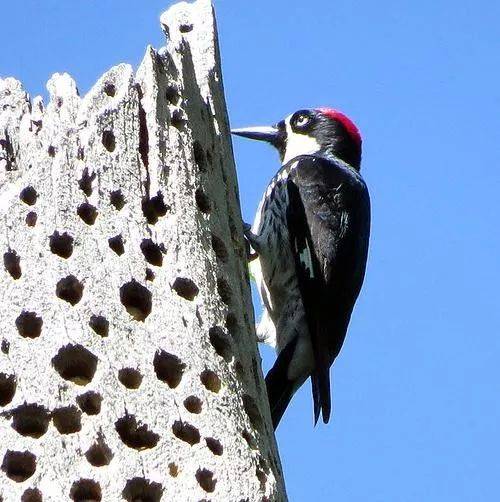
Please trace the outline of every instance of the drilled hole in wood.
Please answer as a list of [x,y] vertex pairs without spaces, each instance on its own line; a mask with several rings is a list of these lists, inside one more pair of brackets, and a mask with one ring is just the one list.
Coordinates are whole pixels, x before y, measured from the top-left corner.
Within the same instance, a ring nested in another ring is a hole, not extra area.
[[186,410],[193,414],[197,414],[201,413],[202,409],[202,401],[196,396],[191,395],[193,396],[188,396],[184,401],[183,403]]
[[0,351],[5,354],[9,354],[10,348],[10,344],[8,340],[4,339],[3,338],[0,344]]
[[178,86],[174,84],[173,84],[169,86],[168,85],[165,91],[165,97],[169,102],[170,103],[174,105],[178,104],[178,103],[180,99],[180,95]]
[[179,27],[179,31],[182,33],[187,33],[193,30],[193,24],[185,23],[186,24],[181,24]]
[[178,129],[182,129],[186,123],[186,117],[184,112],[182,109],[178,108],[173,111],[171,115],[171,124]]
[[96,392],[90,391],[76,397],[76,401],[81,410],[88,415],[98,415],[101,410],[102,396]]
[[201,144],[197,139],[193,144],[193,154],[195,162],[196,163],[198,168],[201,172],[205,172],[206,170],[206,162],[204,150]]
[[216,235],[212,233],[211,238],[211,244],[216,256],[216,258],[223,262],[227,262],[228,256],[228,254],[227,249],[223,240]]
[[152,295],[150,291],[135,280],[133,280],[120,287],[120,299],[127,311],[135,320],[143,322],[151,312],[152,308]]
[[243,394],[243,402],[244,408],[247,414],[254,429],[260,430],[262,426],[262,418],[258,407],[253,397],[247,394]]
[[146,268],[145,276],[145,280],[150,282],[154,281],[155,277],[155,275],[153,271],[150,268]]
[[11,402],[14,397],[16,391],[17,385],[16,376],[4,373],[0,373],[0,406],[5,406]]
[[97,357],[84,347],[79,345],[68,344],[60,349],[54,358],[53,356],[52,363],[55,369],[63,379],[70,381],[78,385],[86,385],[92,381],[97,368]]
[[176,388],[181,381],[186,365],[176,356],[162,350],[160,350],[155,353],[153,364],[155,373],[158,379],[166,383],[171,388]]
[[113,191],[110,194],[110,202],[116,210],[120,211],[125,205],[125,199],[120,189]]
[[114,97],[116,93],[116,88],[114,84],[109,82],[104,85],[104,90],[105,94],[111,97]]
[[163,196],[159,191],[157,195],[151,198],[144,197],[142,201],[142,207],[143,213],[146,219],[149,224],[156,224],[159,218],[165,216],[170,208],[165,204]]
[[3,261],[5,269],[11,276],[12,278],[16,280],[20,278],[22,274],[20,263],[20,257],[15,250],[10,250],[5,252],[3,256]]
[[55,409],[52,413],[53,424],[60,434],[70,434],[78,432],[81,430],[81,411],[77,407],[73,406],[68,406]]
[[52,145],[50,145],[47,150],[49,157],[54,158],[56,153],[56,148]]
[[89,226],[94,224],[98,215],[97,208],[86,202],[79,205],[77,209],[77,213],[80,218]]
[[138,389],[142,382],[142,376],[140,372],[136,369],[132,368],[121,368],[118,373],[118,379],[126,388],[131,389]]
[[50,415],[49,410],[42,406],[37,404],[27,404],[25,403],[12,410],[12,428],[19,434],[37,439],[43,436],[47,432],[50,420]]
[[143,239],[140,246],[142,252],[146,261],[151,264],[157,266],[162,266],[163,262],[162,246],[155,243],[150,239]]
[[30,478],[35,473],[36,467],[36,458],[34,454],[28,451],[21,452],[17,451],[7,450],[4,456],[1,468],[8,478],[16,482],[23,482]]
[[16,319],[15,323],[17,329],[20,336],[33,339],[39,337],[41,333],[43,322],[42,318],[38,317],[36,313],[32,312],[23,311]]
[[84,286],[74,275],[70,275],[60,280],[59,280],[56,286],[56,296],[74,306],[81,300],[83,294]]
[[212,453],[217,456],[221,456],[223,453],[223,447],[221,443],[217,439],[209,437],[208,436],[205,440],[207,446]]
[[35,204],[38,196],[36,190],[31,186],[27,186],[21,191],[19,196],[21,201],[30,206]]
[[211,205],[210,201],[208,197],[201,188],[198,188],[195,192],[195,199],[198,209],[202,212],[206,214],[210,213],[211,209]]
[[172,431],[175,436],[179,439],[191,445],[191,446],[200,442],[200,434],[198,429],[192,425],[186,422],[178,420],[173,423],[172,427]]
[[142,478],[138,477],[128,480],[122,493],[122,497],[128,502],[160,502],[163,492],[163,487],[158,483]]
[[28,213],[27,214],[25,220],[26,225],[30,227],[34,227],[36,225],[37,219],[37,213],[32,211]]
[[79,147],[77,151],[77,159],[80,160],[84,160],[85,154],[84,148],[83,147]]
[[146,424],[139,425],[136,419],[133,415],[127,414],[116,422],[115,423],[115,428],[124,444],[131,448],[138,450],[150,449],[156,446],[159,440],[159,435],[149,430]]
[[198,469],[195,476],[198,483],[203,490],[211,494],[215,489],[216,484],[217,480],[213,477],[214,473],[208,469],[202,468],[204,469]]
[[89,321],[89,325],[94,332],[98,335],[102,337],[107,337],[109,333],[109,321],[102,316],[98,315],[92,315]]
[[110,130],[104,130],[102,134],[102,141],[103,145],[106,149],[108,152],[112,152],[115,150],[116,146],[116,142],[114,133]]
[[43,502],[43,499],[42,494],[40,490],[36,488],[28,488],[28,489],[24,491],[21,497],[21,502]]
[[85,455],[88,462],[92,465],[96,467],[100,467],[104,466],[109,465],[114,455],[111,450],[106,444],[103,438],[99,436],[94,444],[90,446]]
[[211,370],[206,369],[200,375],[200,379],[203,385],[209,390],[217,394],[221,389],[221,381],[217,374]]
[[115,236],[108,239],[108,244],[111,250],[112,250],[119,256],[123,255],[125,251],[123,239],[121,234]]
[[52,253],[66,259],[72,255],[73,251],[74,240],[72,236],[65,232],[61,234],[57,231],[53,231],[55,232],[49,237],[49,247]]
[[219,295],[221,299],[226,305],[230,305],[231,303],[233,294],[231,288],[229,284],[226,280],[222,278],[218,278],[217,281],[217,290]]
[[168,464],[169,471],[169,475],[172,477],[177,477],[179,473],[179,469],[177,465],[173,462],[172,462]]
[[93,189],[92,184],[96,177],[96,173],[89,174],[89,170],[86,167],[83,171],[82,176],[78,182],[79,187],[84,193],[87,197],[90,197],[93,191]]
[[228,362],[232,359],[233,353],[229,338],[227,334],[219,327],[215,326],[210,328],[209,332],[209,336],[210,342],[212,346],[218,355]]
[[102,499],[102,492],[99,483],[93,480],[89,479],[80,479],[72,484],[69,495],[71,499],[76,502],[100,502]]
[[197,295],[199,293],[199,289],[195,283],[190,278],[177,277],[172,285],[172,289],[180,296],[188,300],[192,301]]
[[253,436],[246,430],[245,430],[243,431],[242,432],[242,436],[243,438],[251,449],[253,450],[257,450],[258,449],[258,445]]

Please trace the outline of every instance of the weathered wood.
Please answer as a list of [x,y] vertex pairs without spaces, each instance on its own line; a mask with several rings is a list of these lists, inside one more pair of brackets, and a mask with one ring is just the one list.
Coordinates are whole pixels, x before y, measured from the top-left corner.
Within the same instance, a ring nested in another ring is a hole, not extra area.
[[236,179],[223,91],[213,12],[209,0],[199,0],[193,4],[179,3],[160,18],[169,43],[158,53],[149,47],[136,75],[128,64],[118,65],[103,75],[86,96],[80,98],[74,81],[66,74],[55,74],[47,85],[51,100],[45,108],[40,97],[31,101],[17,80],[0,80],[0,308],[0,500],[52,500],[187,500],[253,501],[286,499],[255,340]]

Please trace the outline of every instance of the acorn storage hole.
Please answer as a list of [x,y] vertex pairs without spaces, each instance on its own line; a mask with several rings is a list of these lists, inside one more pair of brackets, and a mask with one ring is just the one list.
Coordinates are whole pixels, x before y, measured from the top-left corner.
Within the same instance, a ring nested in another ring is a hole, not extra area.
[[143,450],[152,448],[156,446],[159,440],[159,435],[151,431],[146,424],[139,425],[134,415],[127,414],[115,422],[115,428],[120,438],[126,446],[138,450]]
[[211,236],[211,244],[214,251],[217,259],[224,263],[228,261],[228,254],[227,249],[223,240],[216,235],[212,233]]
[[217,290],[219,295],[221,299],[226,305],[230,305],[232,300],[232,296],[233,296],[232,290],[229,284],[226,280],[222,278],[218,278],[217,281]]
[[76,401],[81,410],[88,415],[97,415],[101,412],[102,396],[94,391],[90,391],[76,397]]
[[55,409],[52,413],[53,424],[60,434],[70,434],[78,432],[81,430],[81,411],[75,406],[68,406]]
[[21,502],[43,502],[42,492],[39,489],[35,488],[27,488],[23,493],[21,497]]
[[110,97],[114,97],[116,93],[116,88],[114,84],[112,83],[108,82],[104,84],[104,89],[103,89],[105,94]]
[[20,263],[20,257],[16,251],[9,249],[9,251],[5,252],[3,256],[3,262],[5,270],[9,273],[12,278],[16,280],[20,278],[22,274]]
[[203,190],[199,187],[195,192],[195,199],[198,209],[202,212],[206,214],[210,213],[211,209],[211,205],[210,200]]
[[5,473],[7,477],[16,482],[20,483],[25,481],[31,477],[35,473],[36,467],[36,458],[34,454],[28,451],[20,452],[22,451],[17,451],[7,450],[2,461],[1,470]]
[[72,484],[69,495],[70,499],[76,502],[100,502],[102,499],[102,492],[99,483],[93,480],[89,479],[80,479]]
[[110,197],[109,195],[111,205],[117,210],[120,211],[125,205],[125,199],[121,190],[118,189],[111,192],[110,193]]
[[29,404],[25,403],[12,410],[12,428],[19,434],[37,439],[43,436],[47,432],[50,420],[50,413],[48,409],[36,403]]
[[35,189],[31,186],[27,186],[21,191],[19,196],[21,201],[30,206],[35,204],[37,200],[38,195]]
[[26,225],[30,227],[34,227],[36,225],[37,219],[37,213],[33,211],[27,213],[25,220]]
[[93,191],[92,184],[96,177],[96,172],[90,174],[88,168],[85,168],[79,181],[78,182],[79,187],[87,197],[90,197]]
[[120,291],[120,299],[127,311],[136,321],[144,322],[151,312],[152,308],[152,294],[148,289],[136,281],[133,280],[121,286]]
[[121,384],[127,388],[135,390],[139,388],[142,382],[143,378],[141,374],[137,369],[131,368],[121,368],[118,373],[118,378]]
[[79,345],[68,344],[60,349],[54,358],[53,356],[52,363],[55,369],[63,379],[70,381],[78,385],[86,385],[92,381],[97,368],[97,357],[84,347]]
[[186,398],[183,403],[186,410],[193,414],[200,414],[202,410],[202,401],[197,396],[191,395]]
[[172,427],[172,431],[175,436],[179,439],[191,445],[192,446],[200,442],[200,434],[198,429],[192,425],[186,422],[178,420],[173,423]]
[[111,450],[106,444],[102,436],[99,436],[95,443],[91,445],[85,454],[87,461],[92,465],[96,467],[108,466],[114,456]]
[[227,363],[233,358],[233,353],[230,341],[228,336],[219,326],[215,326],[210,328],[209,333],[209,339],[212,346],[218,355],[222,357]]
[[60,279],[56,285],[56,296],[61,299],[69,303],[70,305],[75,306],[81,299],[83,295],[84,286],[74,275],[70,275],[66,277],[61,279]]
[[109,321],[104,317],[100,315],[92,315],[89,321],[89,325],[92,330],[98,335],[102,337],[107,337],[109,333]]
[[143,213],[148,223],[153,225],[156,224],[159,218],[165,216],[169,209],[169,207],[165,204],[163,194],[159,192],[154,196],[149,198],[145,196],[142,201],[142,207]]
[[163,492],[163,487],[158,483],[148,480],[148,479],[136,477],[128,480],[122,492],[122,497],[128,502],[160,502]]
[[214,478],[214,474],[211,470],[205,469],[198,469],[195,476],[198,483],[203,490],[211,494],[215,489],[216,484],[217,480]]
[[90,226],[94,224],[96,220],[98,215],[98,211],[94,206],[86,202],[79,205],[77,209],[77,214],[86,224]]
[[169,475],[172,477],[177,477],[179,473],[179,467],[174,462],[170,462],[168,466],[169,471]]
[[246,412],[254,429],[260,430],[262,426],[262,418],[258,407],[253,397],[247,394],[243,394],[243,405]]
[[162,266],[163,260],[162,246],[155,243],[150,239],[143,239],[140,245],[140,247],[146,261],[151,264],[157,266]]
[[121,234],[115,236],[108,239],[108,244],[111,250],[112,250],[119,256],[123,255],[125,251],[124,246],[124,242]]
[[155,373],[158,379],[166,383],[171,388],[176,388],[181,381],[186,366],[178,357],[163,350],[159,350],[155,354],[153,361],[153,365]]
[[191,301],[198,295],[199,289],[195,283],[190,278],[177,277],[172,285],[172,289],[181,297]]
[[196,163],[198,168],[201,172],[205,172],[206,170],[206,162],[204,150],[201,144],[197,139],[193,144],[193,154],[195,162]]
[[116,146],[116,142],[114,132],[110,130],[104,130],[102,134],[102,143],[108,152],[112,152],[115,150]]
[[55,232],[49,237],[49,247],[51,252],[65,259],[69,258],[73,252],[73,248],[74,240],[72,236],[65,232],[61,234],[57,231],[53,231]]
[[0,406],[5,406],[11,402],[14,397],[17,387],[17,383],[15,375],[8,374],[0,372]]
[[223,453],[223,447],[219,440],[216,439],[211,437],[206,437],[205,440],[207,446],[212,453],[217,456],[221,456]]
[[179,31],[182,33],[187,33],[192,31],[193,29],[193,24],[188,23],[184,23],[179,26]]
[[172,84],[172,85],[167,86],[165,92],[165,98],[171,103],[169,104],[177,105],[180,99],[180,94],[178,86],[176,84]]
[[211,392],[218,393],[221,389],[221,381],[217,374],[211,370],[204,370],[200,375],[200,380],[207,390],[210,390]]
[[18,331],[19,335],[25,338],[29,338],[33,339],[39,337],[41,333],[43,322],[42,318],[36,315],[36,313],[32,312],[23,311],[16,319],[15,323]]

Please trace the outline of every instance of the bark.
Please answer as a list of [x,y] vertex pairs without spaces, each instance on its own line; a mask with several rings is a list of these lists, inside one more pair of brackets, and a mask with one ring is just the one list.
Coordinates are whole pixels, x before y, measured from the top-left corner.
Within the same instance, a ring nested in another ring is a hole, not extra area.
[[55,74],[47,84],[51,100],[45,107],[40,97],[31,101],[17,80],[0,80],[0,325],[0,500],[114,500],[223,501],[286,500],[256,343],[236,179],[223,91],[216,33],[211,2],[199,0],[193,4],[180,3],[160,17],[168,42],[158,53],[150,46],[136,74],[126,63],[110,69],[84,97],[80,97],[74,81],[66,74]]

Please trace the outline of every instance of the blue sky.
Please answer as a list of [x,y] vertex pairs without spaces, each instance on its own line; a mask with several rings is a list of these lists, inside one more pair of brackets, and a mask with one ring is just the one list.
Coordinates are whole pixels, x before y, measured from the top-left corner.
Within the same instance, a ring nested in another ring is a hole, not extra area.
[[[313,0],[306,2],[216,0],[226,94],[233,126],[270,124],[298,108],[327,105],[340,108],[356,122],[365,138],[362,171],[370,188],[373,208],[372,240],[366,281],[352,319],[347,341],[333,371],[334,417],[329,425],[313,428],[310,384],[303,385],[286,414],[277,435],[291,501],[401,502],[488,501],[500,499],[500,323],[499,266],[500,50],[499,43],[500,3],[491,1]],[[139,63],[146,44],[163,45],[157,17],[169,2],[95,1],[18,0],[2,6],[0,76],[18,76],[33,95],[41,92],[50,73],[69,70],[84,93],[104,70],[121,61]],[[244,216],[251,221],[262,191],[278,166],[277,155],[264,145],[236,140],[235,149]],[[263,350],[265,367],[272,364],[272,351]]]

